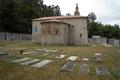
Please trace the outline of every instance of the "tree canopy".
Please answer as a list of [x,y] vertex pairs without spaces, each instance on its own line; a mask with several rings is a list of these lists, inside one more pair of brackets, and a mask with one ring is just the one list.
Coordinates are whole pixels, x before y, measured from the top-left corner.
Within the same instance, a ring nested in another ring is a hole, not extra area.
[[91,37],[94,35],[98,35],[102,37],[112,38],[119,39],[120,39],[120,29],[119,25],[115,24],[116,25],[108,25],[110,24],[103,25],[102,23],[93,21],[89,23],[88,32],[88,36]]
[[31,31],[32,27],[32,19],[40,17],[51,16],[56,16],[61,15],[60,9],[58,5],[57,6],[51,5],[48,6],[44,4],[43,0],[0,0],[0,31],[5,32],[23,33],[31,33],[32,29]]

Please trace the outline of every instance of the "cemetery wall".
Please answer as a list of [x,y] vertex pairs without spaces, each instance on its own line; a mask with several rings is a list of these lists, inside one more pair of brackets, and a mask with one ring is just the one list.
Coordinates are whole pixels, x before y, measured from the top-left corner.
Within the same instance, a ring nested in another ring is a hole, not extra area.
[[8,33],[2,33],[1,31],[0,36],[0,41],[31,41],[31,39],[32,35],[28,34],[22,34]]

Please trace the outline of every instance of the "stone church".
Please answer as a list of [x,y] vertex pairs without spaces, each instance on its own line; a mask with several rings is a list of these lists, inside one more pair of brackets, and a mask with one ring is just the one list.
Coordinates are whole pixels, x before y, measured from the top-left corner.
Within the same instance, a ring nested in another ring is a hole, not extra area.
[[88,43],[88,39],[87,24],[87,17],[85,16],[81,16],[79,10],[78,4],[76,4],[76,6],[75,11],[73,16],[64,16],[46,17],[33,19],[32,24],[32,42],[37,43],[39,43],[43,45],[84,45]]

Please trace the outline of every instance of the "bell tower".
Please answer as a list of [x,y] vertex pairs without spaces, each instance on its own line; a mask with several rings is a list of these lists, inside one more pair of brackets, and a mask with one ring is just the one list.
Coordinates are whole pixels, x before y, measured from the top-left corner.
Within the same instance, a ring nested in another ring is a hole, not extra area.
[[74,14],[76,16],[80,16],[78,4],[76,4],[76,6]]

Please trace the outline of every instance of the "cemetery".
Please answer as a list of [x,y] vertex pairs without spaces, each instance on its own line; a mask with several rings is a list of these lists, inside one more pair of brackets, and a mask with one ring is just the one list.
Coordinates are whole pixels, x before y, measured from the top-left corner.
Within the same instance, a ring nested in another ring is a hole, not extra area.
[[[0,66],[0,80],[120,80],[120,23],[120,19],[118,11],[120,5],[115,3],[120,3],[119,1],[110,1],[96,0],[92,1],[88,0],[87,1],[83,0],[59,0],[61,1],[50,0],[0,0],[0,5],[2,5],[0,8]],[[73,14],[69,13],[73,7],[75,7]],[[43,3],[44,1],[51,2],[52,4]],[[71,5],[76,3],[76,6]],[[78,2],[80,5],[80,11],[79,7]]]
[[34,44],[29,42],[22,42],[18,43],[14,42],[5,42],[5,44],[1,43],[0,44],[2,45],[0,48],[0,80],[45,80],[90,80],[95,80],[93,79],[100,80],[119,80],[120,78],[120,47],[115,46],[113,47],[104,47],[101,45],[97,45],[96,47],[88,45],[84,46],[52,46],[46,45],[42,46],[38,44]]

